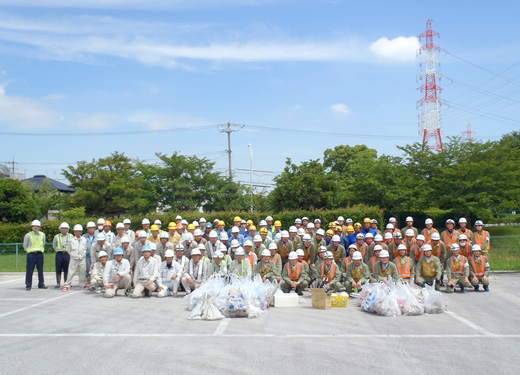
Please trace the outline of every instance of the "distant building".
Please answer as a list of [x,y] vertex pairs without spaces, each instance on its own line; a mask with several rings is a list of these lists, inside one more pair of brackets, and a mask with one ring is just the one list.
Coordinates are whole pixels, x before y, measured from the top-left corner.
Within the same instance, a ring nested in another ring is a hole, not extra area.
[[65,193],[74,193],[75,189],[65,184],[55,180],[49,178],[44,175],[36,175],[30,178],[22,180],[22,182],[26,182],[32,185],[35,192],[39,191],[40,186],[42,186],[45,180],[50,180],[50,188],[57,191]]
[[0,165],[0,178],[10,178],[10,172],[7,166],[3,165]]

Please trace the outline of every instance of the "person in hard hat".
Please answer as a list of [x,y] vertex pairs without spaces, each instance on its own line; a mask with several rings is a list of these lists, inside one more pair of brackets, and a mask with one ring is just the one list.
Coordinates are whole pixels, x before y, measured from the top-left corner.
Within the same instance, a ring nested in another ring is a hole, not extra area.
[[406,245],[403,244],[401,233],[400,231],[396,231],[393,236],[392,242],[389,243],[388,246],[389,251],[391,260],[395,259],[398,255],[398,248],[400,245],[404,245],[406,250]]
[[284,293],[288,293],[294,289],[299,296],[303,295],[303,291],[308,285],[307,276],[305,268],[303,264],[298,262],[298,258],[296,252],[291,251],[288,257],[288,261],[285,265],[282,272],[282,283],[279,285]]
[[451,219],[447,219],[445,224],[446,228],[440,235],[443,243],[444,243],[447,249],[450,249],[452,244],[457,243],[458,243],[458,234],[456,230],[454,229],[455,225],[455,221]]
[[396,266],[397,271],[399,275],[399,278],[405,282],[410,283],[412,278],[415,265],[414,261],[411,257],[407,256],[407,252],[406,245],[402,244],[398,244],[397,251],[398,255],[394,258],[393,262]]
[[375,264],[373,273],[372,274],[373,278],[377,281],[383,281],[386,285],[388,282],[388,277],[392,278],[395,283],[399,280],[400,276],[394,263],[390,262],[389,253],[388,251],[384,249],[380,251],[379,257],[379,261]]
[[[88,289],[86,275],[86,260],[87,244],[86,239],[82,236],[83,228],[80,224],[76,224],[73,229],[74,235],[68,243],[66,251],[70,254],[70,260],[67,280],[64,285],[63,291],[65,292],[69,291],[72,283],[72,281],[79,268],[79,282],[80,286],[83,285],[83,289]],[[100,237],[103,234],[99,234]]]
[[205,254],[211,259],[213,258],[214,254],[218,251],[219,251],[220,242],[218,239],[218,235],[216,231],[212,230],[209,234],[208,239],[205,244]]
[[275,264],[271,259],[271,253],[268,249],[264,249],[261,254],[261,258],[259,262],[254,266],[252,273],[253,279],[256,275],[260,275],[262,279],[262,283],[268,280],[271,282],[279,281],[282,275],[278,272],[278,268]]
[[316,251],[315,245],[312,241],[311,236],[308,234],[304,234],[302,238],[302,240],[298,247],[299,249],[303,250],[304,254],[304,260],[311,266],[315,263],[316,257],[317,256]]
[[218,250],[224,255],[223,260],[226,264],[226,266],[228,274],[229,274],[230,268],[231,262],[232,264],[232,259],[230,255],[228,253],[228,249],[225,245],[221,243]]
[[130,262],[129,262],[132,270],[135,270],[135,268],[139,259],[141,258],[142,254],[142,249],[144,246],[148,246],[152,243],[148,240],[148,234],[144,231],[140,231],[137,237],[137,241],[135,243],[133,247],[133,253],[132,253],[130,258]]
[[[447,252],[445,244],[440,240],[440,235],[437,231],[431,235],[431,237],[430,244],[432,248],[432,254],[437,257],[438,257],[441,263],[442,269],[443,267],[443,272],[446,267],[445,262],[446,264],[447,259],[450,255]],[[440,282],[440,286],[444,286],[443,276],[441,276]]]
[[179,215],[177,215],[175,219],[176,226],[177,225],[179,225],[182,221],[183,220],[181,216]]
[[61,276],[63,271],[63,281],[65,282],[67,279],[68,269],[70,260],[70,256],[66,251],[67,244],[72,237],[72,235],[69,231],[70,227],[68,223],[64,222],[59,225],[60,234],[55,235],[52,245],[56,253],[55,259],[56,279],[56,284],[55,288],[59,288],[61,283]]
[[461,254],[465,256],[465,257],[469,259],[471,257],[472,253],[472,248],[471,244],[468,240],[467,236],[463,234],[462,234],[458,236],[458,244],[461,250]]
[[205,262],[209,266],[210,262],[211,264],[211,259],[206,256],[205,253],[205,245],[201,244],[198,244],[197,247],[201,253],[201,261]]
[[334,234],[334,231],[331,229],[330,229],[326,231],[326,234],[324,240],[325,240],[326,246],[328,246],[332,244],[332,238]]
[[275,243],[271,243],[269,246],[268,250],[270,251],[271,257],[270,256],[271,261],[275,264],[276,270],[275,275],[276,273],[277,281],[280,282],[283,269],[283,263],[281,257],[278,253],[278,247]]
[[[306,227],[306,232],[312,237],[313,241],[315,241],[315,237],[316,235],[315,231],[315,227],[314,223],[310,222],[309,222]],[[322,240],[325,233],[324,230],[322,234]]]
[[244,242],[244,244],[245,258],[248,260],[251,265],[252,270],[258,261],[258,257],[253,250],[253,243],[248,240]]
[[395,217],[390,217],[388,221],[390,225],[391,223],[394,228],[393,234],[394,233],[398,231],[400,232],[400,231],[397,227],[397,221]]
[[246,236],[245,235],[245,240],[250,240],[252,243],[254,239],[258,232],[256,226],[252,223],[248,226]]
[[317,256],[315,262],[315,268],[316,272],[314,272],[314,276],[318,277],[318,269],[321,265],[325,259],[325,255],[327,251],[327,248],[324,246],[320,246],[318,250]]
[[304,217],[300,220],[302,220],[302,226],[303,228],[307,228],[308,224],[310,223],[309,218],[305,217]]
[[479,285],[482,284],[484,291],[489,292],[489,271],[490,267],[489,262],[486,256],[481,254],[481,249],[480,245],[476,244],[472,246],[472,255],[469,259],[469,279],[475,290],[477,293],[479,290]]
[[227,232],[225,230],[225,223],[223,220],[219,220],[216,226],[216,231],[218,235],[219,241],[221,238],[221,234],[226,233],[227,236]]
[[103,218],[99,218],[97,222],[97,228],[95,232],[96,237],[98,235],[96,234],[102,233],[104,231],[104,227],[105,219]]
[[366,236],[367,233],[372,233],[374,237],[378,234],[371,226],[371,219],[367,217],[363,221],[364,228],[360,232]]
[[346,249],[341,245],[340,244],[340,238],[337,234],[332,237],[332,242],[327,248],[327,250],[331,252],[334,256],[335,263],[339,265],[344,259],[347,255],[346,253]]
[[358,292],[361,287],[370,279],[370,273],[369,269],[367,265],[363,263],[363,257],[360,251],[354,251],[352,257],[352,262],[349,263],[346,268],[343,276],[345,280],[345,284],[346,292],[350,294],[354,292]]
[[185,237],[185,228],[184,223],[183,225],[182,222],[178,224],[176,224],[175,229],[177,236],[176,234],[176,238],[178,238],[179,242],[177,243],[181,243],[184,241]]
[[361,233],[357,233],[356,238],[356,242],[354,243],[357,251],[361,252],[364,260],[368,261],[368,246],[365,241],[365,237],[366,236]]
[[117,295],[117,291],[120,289],[124,290],[126,295],[129,296],[130,294],[131,279],[130,274],[130,264],[127,260],[123,258],[124,252],[122,248],[116,248],[114,251],[114,259],[107,262],[103,277],[103,283],[106,287],[105,294],[106,298],[111,298]]
[[355,251],[357,251],[356,247],[353,243],[353,245],[350,245],[345,258],[341,260],[340,265],[341,270],[344,275],[344,273],[348,265],[349,264],[350,264],[352,260],[352,256]]
[[476,230],[473,234],[473,239],[474,243],[480,246],[482,250],[482,254],[488,257],[489,252],[490,248],[490,237],[489,232],[484,230],[484,223],[480,220],[475,221],[475,226]]
[[150,231],[150,227],[151,223],[149,219],[148,218],[144,218],[142,221],[142,227],[141,231],[144,231],[147,235],[151,233]]
[[169,234],[166,232],[162,232],[160,235],[160,242],[156,244],[157,249],[157,253],[160,257],[161,259],[161,263],[165,258],[165,254],[167,250],[172,250],[172,254],[174,249],[173,242],[172,244],[169,240]]
[[188,224],[187,227],[188,233],[191,233],[193,236],[196,229],[195,225],[193,224]]
[[393,232],[385,232],[383,235],[384,242],[383,243],[383,248],[387,250],[388,251],[390,255],[390,259],[393,259],[393,247],[394,241]]
[[262,239],[260,235],[255,235],[254,239],[253,240],[253,251],[258,255],[256,256],[260,258],[262,253],[262,251],[266,249],[265,245],[262,243]]
[[24,236],[23,246],[27,254],[26,275],[25,280],[26,290],[30,291],[32,287],[32,281],[34,269],[36,267],[38,271],[38,288],[43,289],[48,289],[45,285],[43,268],[44,264],[44,258],[43,254],[45,249],[46,237],[44,233],[40,231],[41,227],[41,222],[38,220],[33,220],[31,224],[32,231],[28,233]]
[[282,231],[281,234],[281,238],[279,241],[275,241],[278,248],[278,252],[281,257],[283,265],[284,267],[287,262],[289,253],[293,251],[294,247],[292,243],[289,239],[289,233],[286,231]]
[[95,233],[96,225],[95,223],[91,221],[92,222],[88,222],[86,227],[87,231],[83,236],[85,239],[87,243],[86,264],[86,276],[88,280],[88,278],[90,274],[90,270],[92,265],[92,260],[91,256],[92,250],[93,245],[97,242],[97,239]]
[[381,231],[378,227],[378,221],[375,219],[371,219],[371,229],[372,229],[376,232],[376,236],[377,234],[382,235]]
[[460,248],[457,243],[452,244],[450,249],[451,253],[451,257],[447,260],[446,265],[446,273],[448,280],[446,288],[446,293],[453,293],[457,285],[460,286],[461,293],[465,293],[465,287],[470,287],[469,276],[469,266],[467,258],[463,255],[460,254]]
[[345,220],[343,216],[339,216],[337,219],[338,225],[342,227],[342,231],[345,231],[346,229]]
[[221,234],[219,238],[220,243],[226,247],[226,249],[229,249],[231,245],[231,241],[229,241],[227,234],[225,232]]
[[156,245],[159,241],[160,243],[160,227],[156,224],[152,224],[150,230],[151,228],[151,232],[152,233],[148,234],[148,239],[151,243],[155,243]]
[[[334,234],[338,236],[339,238],[340,236],[340,245],[341,243],[341,239],[343,231],[342,227],[338,225],[336,225],[334,232]],[[347,249],[346,247],[345,249]]]
[[306,273],[306,277],[305,278],[309,285],[311,283],[312,279],[312,277],[310,269],[310,265],[305,261],[304,256],[305,255],[302,249],[298,249],[294,252],[296,252],[298,258],[298,262],[302,264],[304,268]]
[[123,258],[129,261],[130,261],[131,258],[134,251],[133,247],[130,244],[130,239],[126,236],[122,239],[121,243],[121,247],[119,248],[123,249],[124,255],[123,253]]
[[301,243],[301,239],[297,234],[297,229],[295,226],[291,226],[289,229],[289,239],[293,244],[294,249],[297,249],[299,244]]
[[194,237],[191,233],[187,233],[184,240],[182,244],[184,248],[184,255],[191,259],[191,254],[193,250],[197,248],[198,244],[194,241]]
[[205,245],[206,242],[204,238],[203,237],[203,232],[199,229],[195,229],[194,234],[193,232],[194,238],[194,240],[197,245],[201,244],[204,245]]
[[123,233],[129,240],[131,245],[132,244],[134,243],[136,239],[136,235],[134,231],[131,228],[131,220],[127,218],[123,220],[124,231]]
[[98,258],[99,258],[99,252],[102,251],[106,251],[110,258],[112,253],[112,248],[110,244],[106,241],[106,237],[104,233],[102,232],[103,233],[99,233],[96,237],[96,242],[92,245],[90,254],[91,258],[91,263],[92,265],[96,263]]
[[160,277],[159,272],[159,265],[156,259],[152,257],[151,250],[151,244],[142,246],[142,256],[137,262],[133,278],[134,289],[132,295],[135,298],[140,298],[146,289],[145,296],[147,296],[156,289],[156,280]]
[[322,228],[322,221],[318,218],[317,217],[314,221],[315,228],[316,230]]
[[380,245],[384,250],[388,250],[384,243],[384,240],[382,235],[380,234],[378,234],[374,236],[374,246],[376,245]]
[[[229,238],[233,237],[233,228],[235,228],[237,229],[239,234],[242,234],[241,227],[241,219],[239,216],[235,216],[233,220],[233,227],[230,228],[227,232]],[[245,231],[243,231],[244,233],[245,235]]]
[[377,245],[374,242],[374,235],[371,233],[367,233],[364,238],[364,239],[366,246],[365,258],[364,260],[366,264],[373,255],[373,250],[375,245]]
[[[159,254],[157,254],[157,244],[153,243],[152,243],[149,245],[151,250],[151,258],[154,258],[156,261],[158,265],[160,265],[162,261],[162,260]],[[157,284],[157,280],[156,278],[156,282]]]
[[354,244],[355,242],[355,237],[352,243],[351,240],[351,236],[354,232],[354,227],[352,226],[346,226],[346,228],[343,232],[343,233],[341,237],[341,242],[340,242],[346,249],[350,247],[350,245]]
[[225,256],[221,251],[217,250],[214,255],[212,260],[208,267],[208,273],[209,277],[214,277],[216,276],[223,277],[228,275],[227,263],[223,260]]
[[312,236],[313,236],[313,241],[316,248],[318,248],[321,246],[327,246],[326,242],[324,238],[325,234],[325,231],[321,228],[317,230],[314,236],[313,235],[314,234],[308,233]]
[[229,243],[228,253],[231,257],[233,260],[235,257],[235,253],[238,248],[241,247],[237,239],[233,240]]
[[240,233],[240,229],[237,227],[233,227],[231,230],[232,235],[229,238],[232,240],[237,240],[240,244],[242,247],[245,241],[245,237]]
[[235,251],[235,258],[230,265],[229,270],[229,274],[235,274],[239,277],[251,278],[252,269],[249,261],[245,257],[245,252],[242,247],[238,247]]
[[425,226],[427,226],[423,229],[422,233],[425,238],[425,242],[429,243],[431,239],[431,235],[436,232],[439,232],[433,226],[433,221],[431,218],[427,218],[425,221]]
[[104,251],[100,251],[98,255],[99,255],[99,259],[92,268],[91,281],[91,291],[95,291],[97,294],[101,294],[105,286],[103,280],[105,270],[108,259],[108,254]]
[[[206,223],[203,229],[204,231],[203,236],[202,236],[205,240],[206,242],[209,241],[209,235],[213,230],[213,225],[210,223]],[[217,237],[218,239],[218,234]]]
[[269,233],[271,232],[268,232],[267,228],[263,227],[265,228],[261,228],[259,232],[262,239],[262,243],[267,249],[272,242],[273,242],[272,238],[269,237]]
[[413,237],[415,238],[419,234],[417,228],[413,226],[414,222],[414,219],[410,216],[408,216],[405,221],[406,221],[406,226],[401,229],[401,234],[403,238],[405,238],[409,235],[407,235],[407,231],[410,230],[413,232]]
[[466,235],[468,239],[472,244],[473,242],[473,234],[471,230],[469,229],[468,228],[468,223],[466,218],[463,217],[459,219],[459,228],[457,231],[457,232],[459,236],[462,234]]
[[270,233],[271,238],[274,238],[275,228],[273,224],[274,222],[274,220],[272,216],[267,216],[265,220],[266,224],[266,228],[267,228],[269,233]]
[[442,267],[440,261],[436,256],[432,255],[432,249],[430,244],[425,244],[423,248],[423,255],[417,264],[415,274],[415,283],[423,288],[425,284],[431,285],[435,284],[435,289],[440,291],[439,282],[442,275]]
[[112,225],[111,221],[107,220],[104,222],[103,231],[102,233],[105,235],[106,240],[105,241],[112,247],[110,248],[114,248],[114,244],[115,234],[111,231],[112,227]]
[[207,277],[207,263],[202,261],[201,260],[201,253],[199,249],[195,248],[191,253],[191,258],[185,267],[182,278],[181,277],[181,282],[187,294],[189,294],[194,290],[198,288],[206,281]]
[[116,234],[114,238],[114,240],[112,244],[112,248],[114,248],[121,247],[122,241],[123,236],[124,238],[124,224],[120,222],[116,224]]
[[[416,243],[416,237],[413,230],[409,229],[405,232],[404,243],[407,248],[407,253],[408,255],[413,257],[415,256],[414,251],[414,250]],[[421,237],[424,238],[424,236]]]
[[340,281],[342,276],[339,266],[334,263],[334,256],[330,251],[326,251],[324,258],[324,260],[321,264],[317,269],[318,273],[317,279],[322,282],[322,286],[326,289],[334,289],[335,292],[339,292],[342,286]]
[[369,258],[367,262],[366,262],[371,274],[371,280],[372,282],[376,282],[378,277],[374,276],[375,265],[380,259],[380,254],[383,249],[381,245],[375,245],[374,248],[373,252],[373,256]]
[[296,218],[294,222],[294,224],[298,230],[299,229],[302,228],[302,222],[301,218]]
[[159,271],[159,278],[161,287],[160,287],[156,297],[162,298],[170,295],[170,294],[177,298],[178,294],[178,291],[183,270],[181,267],[180,263],[174,261],[174,251],[170,248],[165,251],[164,256],[165,260],[160,264]]
[[[413,254],[415,262],[416,261],[417,262],[422,258],[424,249],[426,242],[424,235],[421,234],[417,236],[415,243],[412,249],[411,250],[411,255]],[[430,248],[431,250],[431,245]]]
[[181,236],[177,233],[177,224],[174,222],[170,222],[168,225],[168,241],[173,244],[174,249],[180,241],[181,240]]

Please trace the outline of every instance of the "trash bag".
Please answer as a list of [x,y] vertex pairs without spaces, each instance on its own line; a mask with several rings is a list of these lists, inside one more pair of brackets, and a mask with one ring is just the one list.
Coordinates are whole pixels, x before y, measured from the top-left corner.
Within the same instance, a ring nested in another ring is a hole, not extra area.
[[425,313],[432,314],[443,313],[445,310],[445,306],[441,292],[435,290],[435,281],[433,286],[426,285],[422,290],[423,299],[422,304]]
[[236,317],[247,317],[248,315],[246,301],[241,291],[232,287],[230,288],[227,300],[227,306],[226,310],[225,315],[231,318]]
[[396,316],[401,315],[401,311],[399,305],[397,301],[397,296],[393,293],[389,293],[385,295],[381,298],[376,301],[373,306],[373,310],[378,314],[383,316],[392,317]]
[[400,310],[403,315],[420,315],[424,313],[424,308],[420,304],[416,297],[412,292],[409,284],[402,282],[397,283],[395,288],[395,292]]
[[375,306],[377,302],[382,300],[387,294],[389,292],[384,283],[378,283],[370,285],[374,288],[372,290],[363,288],[363,290],[365,293],[362,300],[360,299],[361,306],[364,311],[376,313]]

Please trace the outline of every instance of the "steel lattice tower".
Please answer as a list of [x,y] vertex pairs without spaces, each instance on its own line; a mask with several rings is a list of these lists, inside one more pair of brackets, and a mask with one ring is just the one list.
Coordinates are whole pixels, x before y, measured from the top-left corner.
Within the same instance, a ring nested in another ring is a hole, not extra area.
[[428,149],[436,151],[443,151],[441,132],[440,103],[439,95],[442,88],[438,86],[437,81],[441,78],[436,71],[436,66],[438,62],[437,56],[440,49],[433,41],[434,37],[440,34],[432,29],[432,21],[428,19],[426,27],[426,31],[418,36],[419,40],[423,39],[426,41],[417,52],[421,57],[421,65],[425,65],[426,71],[420,74],[420,80],[424,77],[425,83],[419,87],[424,96],[418,102],[418,104],[424,106],[424,112],[420,114],[419,128],[419,132],[423,134],[423,152]]

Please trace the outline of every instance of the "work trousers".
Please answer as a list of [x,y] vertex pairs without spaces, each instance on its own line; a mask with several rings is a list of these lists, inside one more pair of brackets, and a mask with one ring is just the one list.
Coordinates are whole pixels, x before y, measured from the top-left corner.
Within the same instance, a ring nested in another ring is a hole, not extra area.
[[92,287],[99,288],[105,287],[104,286],[102,282],[102,280],[94,279],[92,279],[91,282]]
[[151,286],[148,285],[149,281],[150,280],[138,280],[137,283],[134,288],[133,293],[133,297],[135,298],[139,298],[141,297],[144,290],[146,289],[150,292],[152,292],[156,289],[156,285],[153,281]]
[[194,290],[202,283],[198,283],[195,279],[193,283],[189,283],[188,278],[184,277],[182,277],[181,282],[187,294],[191,293]]
[[34,269],[36,266],[38,273],[38,287],[42,287],[45,285],[44,280],[44,275],[43,271],[44,259],[43,252],[29,252],[27,255],[26,274],[25,283],[27,287],[32,287],[32,281]]
[[56,269],[56,281],[57,285],[60,285],[62,272],[63,272],[63,279],[64,283],[66,282],[68,274],[68,270],[70,261],[70,255],[65,251],[59,251],[57,252],[56,253],[55,259]]
[[83,259],[71,258],[69,263],[68,278],[64,286],[71,287],[72,281],[77,272],[79,267],[79,285],[87,285],[86,272],[86,260],[84,257]]
[[177,294],[180,283],[180,279],[178,276],[177,278],[170,280],[170,282],[162,285],[163,289],[162,291],[158,292],[157,296],[160,298],[168,296],[171,294]]
[[[294,289],[290,284],[284,281],[283,280],[280,286],[282,290],[284,293],[288,293],[292,290]],[[305,280],[304,279],[296,288],[296,292],[301,294],[308,285],[308,282]]]
[[130,275],[127,275],[120,277],[118,281],[116,282],[111,281],[109,284],[114,286],[114,288],[106,288],[105,292],[105,296],[108,298],[112,298],[113,297],[117,294],[117,290],[119,289],[126,290],[130,288],[131,284],[131,279]]
[[474,283],[471,277],[470,280],[470,281],[473,286],[476,286],[480,284],[485,285],[489,285],[489,279],[488,277],[488,281],[484,282],[483,279],[483,277],[477,277],[478,281],[477,283]]
[[457,285],[467,287],[471,286],[470,285],[469,283],[465,283],[464,280],[465,278],[463,277],[459,277],[461,278],[452,278],[451,282],[452,282],[453,285],[450,287],[451,286],[446,286],[446,292],[449,293],[453,293]]

